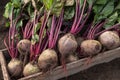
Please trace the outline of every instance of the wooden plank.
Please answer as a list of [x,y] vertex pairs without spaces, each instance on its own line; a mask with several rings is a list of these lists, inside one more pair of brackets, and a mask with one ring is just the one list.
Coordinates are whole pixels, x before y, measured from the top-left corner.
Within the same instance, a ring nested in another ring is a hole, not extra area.
[[66,65],[67,67],[67,73],[65,73],[62,67],[63,66],[60,66],[56,68],[52,71],[45,74],[39,73],[32,75],[30,75],[30,76],[19,79],[20,80],[56,80],[62,78],[66,76],[72,75],[79,72],[83,70],[85,70],[95,65],[103,63],[109,62],[114,59],[119,58],[120,58],[120,48],[119,48],[112,50],[104,52],[105,53],[101,53],[93,57],[90,64],[86,65],[85,64],[88,59],[88,58],[81,59],[77,61],[70,63]]
[[[85,64],[88,59],[89,58],[84,58],[74,62],[70,63],[66,65],[67,67],[67,73],[65,73],[62,67],[63,66],[58,66],[58,67],[51,71],[46,73],[47,74],[43,74],[40,72],[41,73],[36,73],[36,74],[25,77],[18,79],[19,80],[56,80],[62,78],[66,76],[72,75],[79,72],[83,70],[85,70],[95,65],[108,62],[114,59],[119,58],[120,58],[120,48],[119,48],[112,50],[104,52],[105,53],[101,53],[93,57],[90,64],[86,65]],[[2,52],[0,52],[0,60],[3,74],[4,78],[4,80],[10,80],[9,76],[7,71],[6,64],[4,56]]]
[[6,66],[6,62],[4,56],[2,52],[0,52],[0,60],[2,71],[4,80],[10,80],[10,78],[8,74],[8,72]]

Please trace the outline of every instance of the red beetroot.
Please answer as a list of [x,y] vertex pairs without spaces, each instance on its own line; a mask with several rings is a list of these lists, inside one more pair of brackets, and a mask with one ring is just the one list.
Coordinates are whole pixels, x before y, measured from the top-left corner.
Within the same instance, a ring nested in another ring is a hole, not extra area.
[[86,22],[86,20],[87,20],[89,15],[91,11],[92,5],[89,5],[89,8],[86,16],[84,18],[83,16],[85,8],[87,2],[88,1],[84,0],[84,3],[81,9],[80,8],[80,4],[79,0],[76,0],[76,12],[74,21],[70,31],[71,32],[64,35],[64,36],[59,39],[58,43],[58,47],[59,51],[63,57],[65,57],[69,55],[70,54],[74,53],[76,50],[78,45],[74,35],[75,35],[80,32]]
[[113,49],[119,47],[120,43],[120,39],[119,35],[112,31],[107,31],[103,33],[99,36],[99,41],[100,41],[102,45],[108,49]]
[[38,64],[40,69],[44,71],[46,71],[52,69],[57,66],[58,62],[58,58],[57,54],[55,50],[55,46],[58,38],[58,35],[60,31],[62,25],[63,15],[63,9],[58,19],[53,15],[51,27],[50,32],[49,38],[47,39],[49,39],[48,44],[49,42],[48,49],[44,50],[41,54],[38,59]]
[[16,49],[18,41],[18,39],[15,35],[19,34],[18,33],[16,27],[16,25],[17,21],[14,22],[16,23],[13,22],[12,17],[11,15],[10,21],[11,23],[10,24],[9,33],[7,39],[8,37],[7,41],[8,39],[8,43],[7,45],[6,39],[5,37],[4,43],[8,50],[9,54],[10,55],[12,59],[10,61],[7,66],[8,68],[8,70],[11,76],[13,77],[17,77],[21,75],[22,69],[22,63],[18,58],[17,60],[18,53],[17,49]]

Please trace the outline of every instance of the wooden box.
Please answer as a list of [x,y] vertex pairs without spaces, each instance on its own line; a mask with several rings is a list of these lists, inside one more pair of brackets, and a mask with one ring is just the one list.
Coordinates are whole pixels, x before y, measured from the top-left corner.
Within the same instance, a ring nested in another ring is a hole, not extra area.
[[[98,64],[110,62],[112,60],[117,59],[115,58],[120,58],[120,47],[112,50],[111,50],[101,53],[100,53],[92,58],[91,62],[90,63],[90,64],[85,65],[87,64],[85,64],[88,59],[89,58],[84,58],[77,61],[76,61],[69,63],[66,65],[67,69],[67,76],[69,76],[79,72],[87,69]],[[19,80],[55,80],[60,79],[66,76],[66,73],[64,71],[62,66],[59,66],[57,67],[51,71],[48,72],[43,74],[41,72],[39,73],[34,74],[29,76],[18,79]],[[2,71],[4,80],[11,80],[7,70],[6,63],[7,65],[6,61],[6,57],[4,53],[2,52],[0,52],[0,59]]]

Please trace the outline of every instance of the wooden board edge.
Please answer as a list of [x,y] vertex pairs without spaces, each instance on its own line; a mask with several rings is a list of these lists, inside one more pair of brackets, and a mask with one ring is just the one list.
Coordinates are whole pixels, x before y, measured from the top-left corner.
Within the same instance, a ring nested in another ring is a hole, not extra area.
[[4,53],[0,51],[0,60],[2,71],[3,76],[4,80],[10,80],[10,79],[6,66],[6,62],[5,58],[3,54]]

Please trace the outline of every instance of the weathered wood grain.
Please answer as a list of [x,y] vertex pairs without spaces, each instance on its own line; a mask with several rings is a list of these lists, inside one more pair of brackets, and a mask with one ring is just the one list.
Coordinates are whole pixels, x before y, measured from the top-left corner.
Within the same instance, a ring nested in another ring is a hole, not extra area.
[[2,52],[0,52],[0,60],[2,71],[4,80],[10,80],[10,78],[8,74],[6,66],[6,62],[4,56]]

